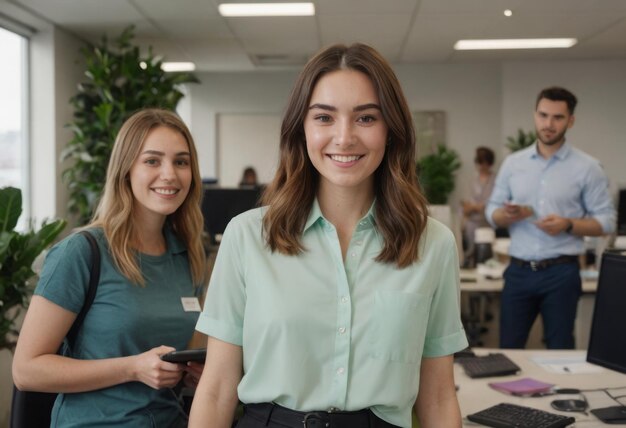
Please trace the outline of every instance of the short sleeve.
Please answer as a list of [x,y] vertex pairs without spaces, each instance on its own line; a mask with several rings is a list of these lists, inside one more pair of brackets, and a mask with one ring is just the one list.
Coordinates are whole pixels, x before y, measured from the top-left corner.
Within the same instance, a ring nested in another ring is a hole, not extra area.
[[87,240],[81,234],[72,234],[54,246],[46,256],[40,277],[34,293],[74,313],[79,313],[83,305],[88,287],[90,271],[90,260],[91,248]]
[[452,233],[446,230],[445,240],[442,244],[441,253],[437,259],[441,261],[440,265],[432,267],[436,270],[439,282],[432,298],[423,354],[424,357],[436,357],[452,354],[468,346],[466,335],[461,322],[460,309],[460,289],[458,255],[457,249]]
[[241,346],[243,342],[243,321],[246,302],[245,283],[244,279],[241,252],[244,237],[239,224],[235,218],[226,228],[219,248],[206,296],[203,310],[198,320],[196,327],[198,331],[223,341]]

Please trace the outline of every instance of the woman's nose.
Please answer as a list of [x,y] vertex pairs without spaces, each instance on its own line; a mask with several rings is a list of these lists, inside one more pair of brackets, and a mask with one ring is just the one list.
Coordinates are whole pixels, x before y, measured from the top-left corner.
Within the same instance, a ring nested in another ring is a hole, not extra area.
[[176,176],[175,168],[173,164],[168,162],[164,162],[161,167],[160,175],[162,179],[168,181],[172,181]]
[[349,145],[354,144],[355,138],[354,129],[353,131],[352,123],[348,121],[338,123],[337,134],[335,140],[336,145]]

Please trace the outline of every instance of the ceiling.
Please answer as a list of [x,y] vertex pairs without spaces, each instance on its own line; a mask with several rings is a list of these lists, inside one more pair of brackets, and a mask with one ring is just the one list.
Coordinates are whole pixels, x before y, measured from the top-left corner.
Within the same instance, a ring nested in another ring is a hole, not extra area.
[[[359,41],[373,45],[394,64],[425,63],[445,63],[475,61],[606,59],[626,59],[626,0],[313,0],[317,15],[310,17],[223,18],[217,11],[217,4],[234,1],[206,0],[6,0],[16,6],[29,11],[87,40],[96,41],[106,32],[112,38],[133,23],[136,27],[134,41],[143,47],[150,46],[168,61],[193,61],[199,71],[226,71],[272,69],[299,66],[318,49],[333,43]],[[493,38],[541,38],[546,37],[575,37],[580,42],[571,49],[493,51],[453,51],[453,45],[458,39]],[[505,17],[503,11],[508,8],[514,12],[512,17]]]

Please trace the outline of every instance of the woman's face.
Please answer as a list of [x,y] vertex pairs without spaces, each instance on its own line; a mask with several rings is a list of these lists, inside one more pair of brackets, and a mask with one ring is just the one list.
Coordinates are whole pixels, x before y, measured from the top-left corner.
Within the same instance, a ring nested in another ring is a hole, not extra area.
[[131,187],[135,200],[134,208],[139,218],[144,219],[154,218],[160,221],[164,221],[166,216],[175,212],[182,204],[188,195],[192,181],[191,156],[187,142],[181,133],[171,128],[164,126],[158,126],[149,132],[144,142],[139,155],[133,164],[129,174]]
[[328,73],[321,77],[314,88],[309,105],[309,109],[304,122],[304,128],[308,155],[320,176],[320,188],[335,187],[371,192],[373,188],[374,173],[382,161],[385,151],[388,128],[382,117],[379,100],[371,80],[363,73],[353,70],[339,70]]
[[484,161],[482,162],[475,162],[475,164],[476,168],[479,173],[486,173],[490,172],[491,168],[491,166],[488,162]]

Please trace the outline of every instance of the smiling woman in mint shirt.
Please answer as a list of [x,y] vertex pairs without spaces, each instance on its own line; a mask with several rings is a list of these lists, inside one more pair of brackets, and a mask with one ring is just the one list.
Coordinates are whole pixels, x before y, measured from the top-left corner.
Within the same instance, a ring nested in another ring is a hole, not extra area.
[[453,353],[468,346],[460,319],[457,251],[453,234],[443,225],[427,216],[427,207],[415,175],[415,140],[410,111],[391,67],[374,49],[362,44],[349,46],[335,45],[319,53],[308,62],[297,81],[287,105],[281,129],[280,160],[276,175],[264,196],[265,207],[243,213],[231,221],[222,240],[208,290],[207,301],[196,328],[209,336],[207,360],[192,406],[190,427],[230,427],[238,397],[245,405],[245,414],[236,427],[321,427],[346,428],[411,426],[411,411],[415,409],[422,428],[462,426],[453,377]]
[[175,349],[185,349],[192,335],[199,313],[185,311],[181,299],[194,297],[205,276],[205,256],[200,238],[203,225],[200,209],[201,186],[196,149],[188,129],[175,113],[163,110],[150,109],[137,112],[127,120],[120,130],[112,151],[103,195],[93,220],[86,228],[97,240],[101,255],[101,272],[96,295],[71,350],[64,356],[55,354],[84,303],[89,280],[90,247],[86,239],[76,232],[54,246],[48,254],[20,334],[13,362],[13,378],[17,387],[24,390],[59,392],[52,414],[51,427],[126,427],[130,428],[171,427],[185,424],[174,394],[169,389],[177,384],[186,371],[191,383],[200,376],[202,365],[186,366],[160,361],[160,355]]

